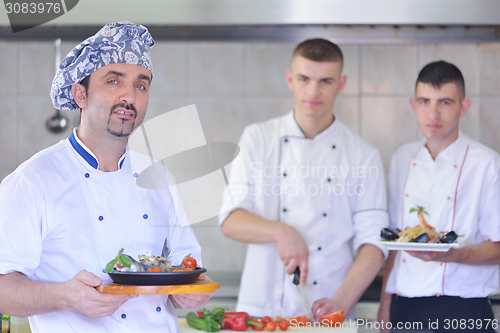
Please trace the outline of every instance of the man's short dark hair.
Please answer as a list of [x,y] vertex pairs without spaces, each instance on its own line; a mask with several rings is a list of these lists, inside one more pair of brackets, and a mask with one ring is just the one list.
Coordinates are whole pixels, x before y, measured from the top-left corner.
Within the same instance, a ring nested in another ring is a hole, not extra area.
[[343,56],[342,52],[339,47],[335,44],[327,40],[323,39],[309,39],[299,44],[295,49],[293,53],[292,59],[298,56],[317,62],[339,62],[343,65]]
[[417,79],[416,86],[420,82],[430,84],[436,89],[440,89],[443,84],[450,83],[455,83],[459,92],[461,94],[461,98],[465,98],[465,84],[463,76],[460,70],[454,65],[450,63],[440,60],[441,61],[432,62],[428,64],[421,70]]

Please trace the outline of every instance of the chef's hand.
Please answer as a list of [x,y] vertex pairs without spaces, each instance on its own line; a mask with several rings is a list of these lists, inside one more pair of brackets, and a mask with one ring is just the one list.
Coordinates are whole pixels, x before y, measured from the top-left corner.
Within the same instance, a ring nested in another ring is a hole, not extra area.
[[303,238],[296,229],[289,225],[283,224],[282,231],[277,238],[277,246],[278,252],[283,263],[286,268],[286,272],[290,275],[294,273],[297,266],[300,270],[300,284],[304,286],[307,280],[308,268],[308,262],[309,250],[307,245]]
[[[176,294],[170,295],[172,301],[175,307],[181,307],[189,311],[195,310],[207,304],[209,300],[213,295],[214,291],[209,293],[204,293],[182,294]],[[214,281],[210,277],[206,276],[203,272],[197,280],[201,280]]]
[[407,251],[409,254],[415,257],[419,258],[424,261],[435,261],[448,262],[453,261],[454,250],[453,248],[449,250],[451,251],[446,252],[424,251]]
[[314,316],[314,320],[317,322],[320,322],[321,317],[328,314],[342,310],[341,306],[336,302],[329,298],[321,298],[314,302],[314,303],[312,307],[312,312]]
[[103,282],[100,278],[92,273],[81,269],[71,280],[64,282],[64,296],[69,307],[69,308],[74,309],[90,317],[95,318],[107,316],[112,314],[129,299],[138,297],[138,295],[122,295],[101,293],[94,288],[98,286]]

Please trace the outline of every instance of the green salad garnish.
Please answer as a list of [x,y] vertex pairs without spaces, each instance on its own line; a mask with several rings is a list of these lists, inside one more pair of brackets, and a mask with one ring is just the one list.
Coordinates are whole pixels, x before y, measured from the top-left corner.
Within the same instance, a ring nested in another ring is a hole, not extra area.
[[122,254],[124,250],[123,247],[119,252],[116,258],[112,259],[106,266],[105,272],[108,273],[112,271],[116,262],[118,266],[130,268],[132,263],[130,258],[126,255],[122,255]]

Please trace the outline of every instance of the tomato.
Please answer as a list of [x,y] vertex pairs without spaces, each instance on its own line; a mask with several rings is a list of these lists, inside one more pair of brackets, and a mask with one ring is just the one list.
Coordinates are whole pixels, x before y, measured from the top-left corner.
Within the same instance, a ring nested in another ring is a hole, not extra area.
[[264,316],[266,317],[263,317],[261,321],[262,321],[262,324],[263,322],[265,326],[267,323],[272,321],[272,319],[268,316]]
[[342,323],[344,320],[344,311],[342,310],[336,312],[325,315],[321,317],[321,322],[330,326],[331,327],[335,327],[335,324]]
[[161,268],[157,267],[153,267],[153,268],[148,269],[148,272],[163,272]]
[[187,257],[183,259],[182,263],[184,266],[197,267],[197,263],[195,258],[187,256]]
[[116,262],[116,266],[119,268],[122,268],[125,267],[119,264],[119,260],[117,258]]
[[297,323],[299,323],[306,324],[310,322],[306,315],[302,315],[304,316],[300,316],[296,317]]
[[275,322],[271,321],[266,324],[266,329],[271,332],[276,330],[276,328],[277,326]]
[[286,331],[288,329],[289,325],[289,323],[285,320],[281,320],[283,321],[279,322],[279,327],[281,331]]

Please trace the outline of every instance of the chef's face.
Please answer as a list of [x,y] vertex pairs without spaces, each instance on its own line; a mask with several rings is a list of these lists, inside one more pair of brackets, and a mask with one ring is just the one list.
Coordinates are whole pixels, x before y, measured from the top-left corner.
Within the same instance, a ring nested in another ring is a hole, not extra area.
[[[82,109],[81,126],[85,126],[95,133],[117,137],[128,137],[134,129],[140,125],[144,119],[148,103],[149,93],[149,88],[151,80],[151,73],[148,69],[137,65],[117,63],[104,66],[91,74],[88,89],[85,93],[85,97],[81,94],[73,92],[75,100]],[[77,89],[82,88],[84,86],[78,85]]]
[[428,142],[433,142],[445,144],[450,144],[458,138],[459,119],[464,116],[470,106],[470,100],[463,99],[462,95],[455,83],[445,83],[440,88],[436,88],[430,84],[419,82],[416,87],[416,96],[410,99],[410,103],[415,113],[418,123]]
[[288,87],[293,93],[295,104],[295,110],[296,116],[305,117],[319,120],[331,117],[336,96],[342,91],[348,78],[341,75],[342,65],[340,62],[317,62],[298,56],[293,59],[291,69],[287,71],[286,75]]

